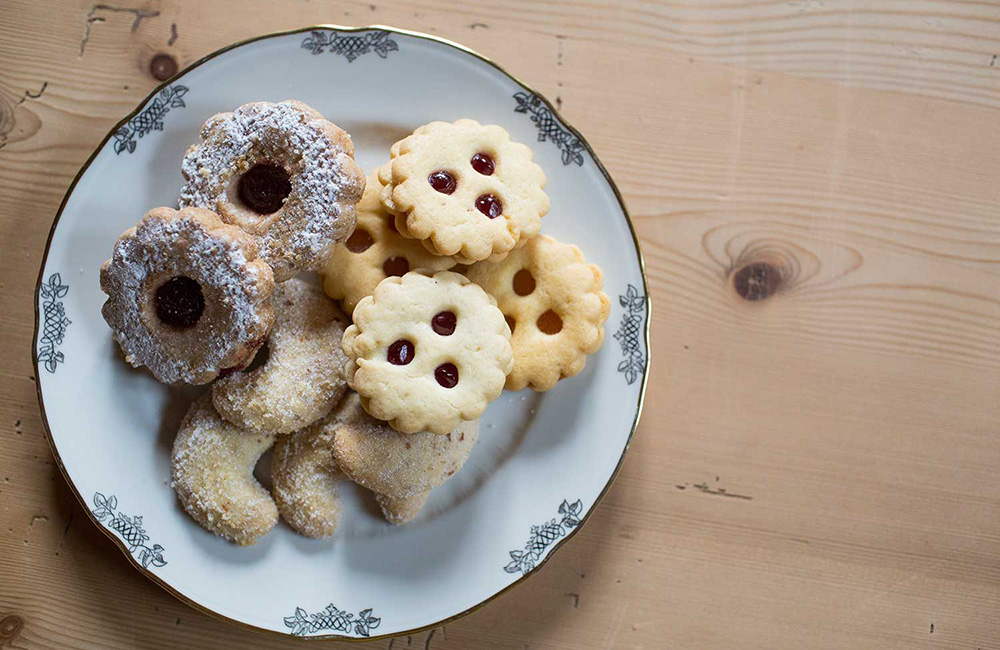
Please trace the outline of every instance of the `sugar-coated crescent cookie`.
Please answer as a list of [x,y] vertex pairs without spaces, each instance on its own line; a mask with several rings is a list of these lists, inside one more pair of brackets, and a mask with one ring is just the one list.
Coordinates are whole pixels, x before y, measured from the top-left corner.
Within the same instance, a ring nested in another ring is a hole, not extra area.
[[377,284],[387,277],[402,275],[412,269],[424,268],[435,270],[447,270],[456,264],[450,257],[438,256],[428,251],[420,242],[401,236],[395,228],[393,216],[386,212],[379,200],[381,187],[374,172],[369,178],[361,201],[357,207],[357,225],[352,235],[344,242],[337,244],[324,269],[324,289],[331,298],[339,300],[347,314],[352,313],[358,301],[372,294]]
[[281,516],[291,527],[301,534],[314,538],[325,538],[333,535],[339,523],[341,512],[340,483],[346,478],[333,460],[334,427],[351,411],[343,407],[348,400],[344,399],[338,407],[326,418],[307,428],[290,435],[280,437],[275,446],[272,464],[273,495]]
[[463,421],[477,419],[500,393],[513,362],[508,326],[492,298],[465,277],[448,271],[435,272],[412,271],[401,277],[386,278],[376,288],[374,294],[361,300],[354,311],[354,324],[346,330],[342,346],[349,359],[346,369],[347,383],[359,393],[362,406],[370,414],[404,433],[428,431],[443,435],[451,432]]
[[173,487],[187,513],[208,531],[241,545],[250,545],[271,530],[277,522],[278,512],[271,495],[253,476],[253,469],[259,459],[274,443],[274,436],[244,431],[222,419],[214,410],[210,396],[205,395],[193,403],[181,424],[172,452]]
[[602,272],[598,266],[587,263],[577,246],[561,243],[546,235],[539,235],[498,263],[482,262],[466,270],[468,277],[479,284],[496,299],[511,328],[515,364],[506,381],[507,390],[519,390],[527,386],[539,391],[549,390],[561,379],[575,375],[583,369],[587,355],[596,352],[603,342],[603,325],[610,312],[610,301],[602,289]]
[[386,495],[376,494],[375,496],[385,519],[389,522],[398,525],[407,523],[414,519],[424,506],[429,498],[430,492],[422,492],[403,497],[391,497]]
[[428,249],[440,255],[452,255],[457,262],[466,264],[485,259],[499,260],[511,250],[539,232],[542,217],[549,211],[549,200],[543,189],[546,182],[545,173],[532,160],[531,150],[524,144],[512,142],[506,130],[496,125],[482,125],[471,119],[461,119],[453,123],[431,122],[391,147],[391,161],[379,170],[382,203],[387,210],[396,216],[396,228],[405,236],[421,240]]
[[224,221],[238,226],[258,239],[262,256],[273,269],[276,281],[283,282],[303,270],[320,270],[335,243],[349,236],[355,225],[354,207],[362,195],[365,184],[364,174],[354,161],[354,147],[349,135],[306,104],[291,99],[277,103],[256,102],[243,105],[232,112],[215,114],[202,127],[200,142],[190,147],[182,163],[182,172],[186,181],[179,198],[180,206],[202,207],[217,211]]
[[150,210],[137,226],[123,233],[114,246],[112,257],[103,264],[100,273],[101,290],[109,296],[101,310],[128,362],[134,366],[146,366],[161,383],[206,384],[222,372],[242,368],[254,357],[274,319],[270,300],[274,285],[271,268],[257,257],[257,247],[253,239],[238,228],[224,224],[215,213],[198,208],[174,209],[162,207]]
[[224,418],[245,429],[281,434],[296,431],[324,417],[340,400],[346,389],[343,370],[346,359],[340,345],[347,319],[334,304],[320,289],[300,280],[294,279],[277,286],[273,300],[276,316],[274,326],[260,354],[267,355],[262,366],[229,375],[212,384],[212,397],[215,407]]
[[462,467],[478,440],[478,420],[463,423],[445,436],[427,432],[403,434],[368,415],[361,407],[358,396],[351,394],[343,401],[340,420],[329,427],[333,430],[333,457],[340,469],[353,481],[375,493],[397,498],[409,497],[421,493],[425,493],[449,479]]

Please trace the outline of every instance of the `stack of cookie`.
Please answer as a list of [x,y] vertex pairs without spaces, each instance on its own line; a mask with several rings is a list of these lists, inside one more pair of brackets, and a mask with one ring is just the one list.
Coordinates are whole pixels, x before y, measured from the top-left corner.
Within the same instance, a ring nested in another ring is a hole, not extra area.
[[[609,308],[599,267],[586,263],[578,248],[538,233],[549,207],[544,174],[525,145],[513,142],[502,128],[464,120],[427,124],[391,147],[389,162],[366,180],[354,161],[351,137],[304,103],[253,103],[210,118],[184,159],[180,209],[156,208],[120,237],[101,272],[101,287],[109,295],[102,311],[129,364],[146,367],[164,384],[212,384],[209,392],[194,403],[181,424],[173,450],[174,489],[187,512],[205,528],[240,544],[252,544],[281,519],[310,538],[332,536],[340,519],[339,483],[349,479],[373,492],[388,522],[405,523],[417,515],[431,491],[461,469],[478,438],[478,418],[504,388],[546,390],[582,369],[587,355],[599,349]],[[252,476],[258,460],[273,447],[271,491]],[[311,271],[322,273],[324,292],[295,275]]]

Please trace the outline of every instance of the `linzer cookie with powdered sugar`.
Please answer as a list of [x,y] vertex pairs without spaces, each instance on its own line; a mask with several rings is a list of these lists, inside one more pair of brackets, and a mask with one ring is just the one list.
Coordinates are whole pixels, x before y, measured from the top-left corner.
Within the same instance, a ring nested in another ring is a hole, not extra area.
[[215,210],[226,223],[235,224],[257,239],[261,257],[272,267],[276,282],[286,281],[300,271],[318,271],[337,244],[352,234],[355,223],[355,206],[362,196],[366,178],[354,160],[354,148],[350,135],[302,102],[288,100],[276,103],[256,102],[243,105],[232,112],[215,114],[202,127],[200,142],[190,147],[181,166],[186,183],[179,196],[180,207],[193,206]]

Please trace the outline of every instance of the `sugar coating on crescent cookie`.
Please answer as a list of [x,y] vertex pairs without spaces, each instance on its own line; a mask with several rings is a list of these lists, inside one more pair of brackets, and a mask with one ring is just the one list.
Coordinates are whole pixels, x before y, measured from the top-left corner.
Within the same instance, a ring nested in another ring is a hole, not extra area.
[[529,386],[538,392],[550,389],[561,379],[575,375],[585,367],[586,356],[600,349],[604,335],[603,325],[610,312],[610,301],[602,289],[602,272],[598,266],[586,263],[581,249],[541,234],[498,263],[482,262],[466,270],[468,277],[479,284],[496,299],[512,330],[511,341],[514,353],[514,367],[506,381],[507,390],[519,390]]
[[173,209],[162,206],[149,211],[138,224],[121,235],[100,272],[101,289],[108,297],[101,311],[130,365],[147,367],[161,383],[206,384],[222,372],[245,366],[261,344],[274,319],[270,299],[274,284],[271,268],[258,258],[256,242],[238,228],[223,223],[214,213],[198,208]]
[[242,545],[251,545],[272,529],[277,522],[278,512],[272,497],[253,475],[255,464],[273,444],[276,437],[258,433],[249,433],[225,421],[215,412],[209,396],[205,395],[193,403],[181,424],[172,451],[173,488],[186,511],[204,528],[224,538]]
[[281,516],[294,530],[308,537],[325,538],[333,535],[339,523],[341,512],[340,484],[346,478],[338,468],[333,458],[333,446],[334,428],[347,412],[342,406],[338,406],[329,416],[307,428],[287,436],[281,436],[275,446],[272,464],[273,496]]
[[275,323],[260,354],[267,356],[261,366],[229,375],[213,383],[212,397],[215,407],[224,418],[243,428],[281,434],[293,432],[309,425],[326,415],[342,397],[346,388],[343,371],[346,360],[340,345],[347,319],[329,298],[318,288],[297,278],[276,286],[273,297]]
[[546,183],[545,173],[532,159],[532,152],[526,145],[512,141],[506,130],[496,125],[483,125],[471,119],[461,119],[452,123],[431,121],[391,147],[391,161],[379,170],[382,204],[396,217],[395,226],[404,236],[420,240],[433,253],[452,256],[459,263],[466,264],[485,259],[500,260],[510,251],[538,233],[551,202],[543,189]]
[[353,481],[375,493],[397,498],[409,497],[421,493],[425,493],[449,479],[462,467],[478,440],[478,420],[461,423],[456,429],[445,435],[423,432],[407,434],[396,431],[383,422],[373,418],[364,411],[357,396],[353,394],[344,399],[339,420],[327,426],[333,433],[333,457],[340,469]]
[[232,112],[217,114],[208,119],[202,129],[200,142],[189,147],[182,164],[182,172],[186,182],[180,193],[179,206],[197,206],[217,211],[224,221],[238,226],[258,240],[262,257],[273,269],[276,281],[283,282],[303,270],[320,270],[335,243],[349,236],[355,225],[354,206],[361,197],[365,184],[364,174],[354,161],[353,143],[347,133],[302,102],[288,100],[277,103],[256,102],[243,105]]
[[350,314],[361,299],[372,294],[379,282],[392,275],[402,275],[411,270],[421,268],[436,270],[446,270],[454,266],[455,262],[449,257],[439,256],[430,252],[418,241],[406,238],[399,234],[394,225],[394,217],[385,210],[379,199],[381,187],[374,172],[368,179],[363,197],[357,207],[357,224],[355,230],[347,240],[336,245],[333,252],[324,269],[324,289],[330,297],[341,302],[346,312]]
[[346,369],[347,383],[359,393],[362,406],[370,414],[404,433],[427,431],[443,435],[452,432],[461,422],[478,418],[502,390],[507,374],[514,364],[509,339],[509,329],[493,298],[462,275],[446,271],[431,273],[417,270],[400,277],[385,278],[376,288],[372,296],[361,299],[354,311],[354,324],[346,330],[342,346],[349,359]]
[[430,495],[429,491],[403,497],[393,497],[379,494],[375,495],[376,501],[380,507],[384,517],[388,522],[398,525],[408,523],[416,517],[425,505]]

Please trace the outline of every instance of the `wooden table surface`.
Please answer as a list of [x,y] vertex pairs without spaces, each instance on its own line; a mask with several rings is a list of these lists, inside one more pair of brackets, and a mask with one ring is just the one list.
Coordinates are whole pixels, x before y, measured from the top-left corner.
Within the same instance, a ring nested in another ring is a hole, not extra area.
[[300,648],[302,644],[246,631],[191,610],[142,577],[87,519],[58,472],[41,430],[30,353],[34,282],[50,224],[70,180],[107,131],[158,83],[149,67],[154,55],[167,54],[182,67],[228,43],[263,33],[318,23],[387,24],[444,36],[480,50],[560,104],[565,117],[586,134],[624,193],[644,248],[654,302],[652,371],[642,423],[620,477],[586,527],[533,578],[479,612],[437,630],[374,647],[454,649],[753,648],[1000,648],[1000,4],[987,2],[836,0],[649,1],[426,0],[393,2],[112,0],[113,5],[77,0],[0,0],[0,620],[0,648]]

